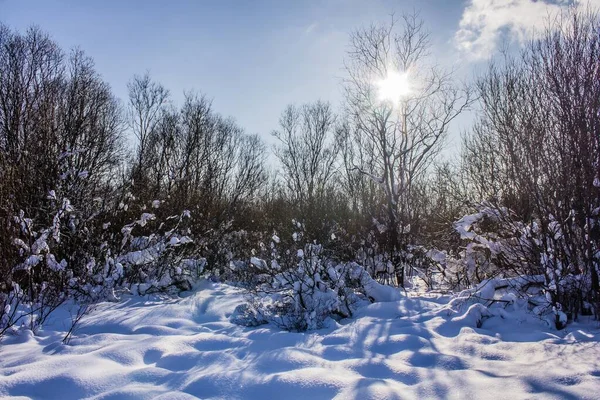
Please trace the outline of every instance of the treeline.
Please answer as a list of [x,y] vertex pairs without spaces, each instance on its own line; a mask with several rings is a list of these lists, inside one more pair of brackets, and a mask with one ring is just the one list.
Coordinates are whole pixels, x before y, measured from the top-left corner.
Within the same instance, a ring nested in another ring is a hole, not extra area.
[[[113,298],[123,291],[142,292],[189,289],[199,274],[249,285],[268,270],[250,259],[275,260],[278,269],[298,267],[298,250],[319,244],[318,258],[330,262],[358,262],[377,280],[401,286],[423,283],[430,289],[461,289],[494,277],[542,275],[549,309],[577,315],[599,305],[600,210],[600,25],[596,13],[572,13],[552,21],[543,36],[528,43],[519,55],[507,55],[491,63],[487,72],[467,86],[458,83],[451,72],[439,67],[431,56],[429,38],[417,14],[357,30],[351,35],[344,82],[345,100],[337,113],[332,105],[320,101],[283,108],[279,125],[272,133],[278,142],[272,150],[278,163],[273,169],[266,161],[269,150],[258,135],[249,135],[233,120],[216,113],[206,95],[187,93],[182,105],[174,106],[168,90],[147,74],[131,78],[127,101],[119,101],[82,50],[66,52],[37,27],[21,33],[0,27],[0,294],[0,330],[21,319],[17,305],[28,305],[31,324],[40,324],[48,311],[70,297],[92,300]],[[467,108],[477,108],[475,127],[464,135],[459,159],[440,161],[451,122]],[[396,100],[381,98],[376,84],[395,70],[409,73],[411,89]],[[127,148],[127,137],[135,138],[135,148]]]

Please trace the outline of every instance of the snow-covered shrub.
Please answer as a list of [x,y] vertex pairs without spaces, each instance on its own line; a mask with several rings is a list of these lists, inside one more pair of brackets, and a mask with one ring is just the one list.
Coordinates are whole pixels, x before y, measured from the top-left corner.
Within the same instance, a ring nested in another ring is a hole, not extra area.
[[[447,268],[447,263],[450,258],[446,251],[434,249],[428,249],[424,246],[418,245],[407,245],[404,249],[399,252],[398,260],[405,272],[405,286],[414,288],[418,286],[426,290],[438,289],[447,287],[445,276]],[[362,265],[369,274],[380,283],[391,285],[397,285],[397,278],[394,267],[389,253],[380,250],[376,243],[365,244],[357,249],[355,255],[355,261]]]
[[255,294],[250,304],[270,321],[285,329],[298,331],[321,328],[327,318],[336,313],[344,316],[348,315],[343,313],[337,289],[340,282],[332,279],[337,277],[328,275],[328,267],[322,256],[322,247],[312,244],[307,244],[304,248],[298,249],[295,254],[286,254],[286,258],[274,259],[268,264],[263,260],[252,258],[250,263],[270,278],[267,282],[261,283],[253,290]]
[[401,297],[397,289],[377,283],[357,262],[342,263],[328,258],[322,246],[314,243],[305,243],[300,232],[296,232],[287,247],[281,245],[277,235],[273,236],[268,260],[252,257],[247,264],[237,263],[236,268],[250,270],[254,272],[249,291],[248,307],[240,308],[231,321],[238,323],[255,325],[257,321],[269,321],[286,330],[302,331],[322,328],[330,317],[342,318],[351,316],[357,304],[362,301],[395,301]]
[[249,283],[255,275],[255,271],[250,268],[244,268],[245,262],[241,261],[247,259],[254,251],[258,244],[263,242],[264,235],[262,232],[250,231],[242,229],[238,230],[234,230],[230,223],[220,225],[218,229],[214,229],[201,235],[198,245],[207,261],[207,270],[213,279],[216,279],[236,285],[245,285]]
[[356,250],[355,256],[355,260],[363,266],[370,275],[382,283],[387,284],[391,284],[395,283],[394,268],[389,254],[381,250],[377,244],[378,243],[370,243],[365,241],[363,245]]
[[230,317],[230,321],[235,324],[248,327],[255,327],[264,324],[268,323],[268,320],[260,314],[260,312],[249,304],[248,303],[244,303],[237,306],[234,311]]
[[175,215],[162,218],[145,211],[121,228],[116,225],[132,214],[127,204],[121,203],[112,214],[102,213],[83,219],[82,212],[73,206],[68,199],[60,199],[53,190],[47,199],[51,225],[45,226],[20,212],[13,219],[14,232],[13,244],[19,260],[12,270],[0,293],[0,334],[16,324],[25,323],[34,331],[54,309],[67,299],[72,298],[84,303],[106,300],[115,300],[119,292],[142,294],[158,291],[177,292],[190,289],[192,285],[200,276],[206,263],[204,258],[198,256],[186,225],[191,216],[188,211]]
[[402,276],[408,271],[412,272],[413,258],[410,249],[414,246],[406,246],[394,253],[389,250],[389,246],[386,228],[384,225],[374,218],[370,225],[362,228],[365,232],[361,232],[357,235],[349,235],[343,231],[339,232],[331,249],[333,254],[347,261],[355,261],[365,269],[375,280],[384,285],[403,286],[402,280]]
[[545,278],[542,274],[535,276],[525,276],[510,278],[484,280],[473,288],[464,290],[452,297],[445,310],[451,316],[453,321],[480,327],[485,319],[495,316],[505,318],[522,313],[541,319],[549,325],[560,329],[564,328],[567,322],[567,316],[560,307],[554,304],[545,289]]
[[401,296],[397,288],[382,284],[373,279],[363,267],[354,262],[343,264],[339,264],[334,269],[337,278],[344,284],[346,288],[364,295],[372,302],[391,302],[400,300]]
[[464,217],[454,225],[466,245],[459,258],[447,262],[446,278],[451,281],[455,288],[466,287],[498,277],[523,277],[537,275],[544,277],[543,289],[548,301],[546,306],[554,310],[557,326],[562,326],[563,314],[572,319],[582,312],[591,312],[584,304],[593,303],[594,294],[592,290],[594,275],[598,273],[599,257],[598,243],[588,240],[596,223],[593,218],[588,218],[588,222],[583,229],[580,228],[573,213],[567,218],[559,221],[552,214],[543,220],[535,219],[529,223],[520,222],[510,210],[485,203],[479,207],[478,212]]
[[408,245],[403,252],[402,259],[405,265],[406,276],[407,284],[414,288],[424,286],[424,290],[429,290],[446,288],[445,282],[445,273],[448,259],[448,255],[446,251],[441,251],[435,248],[429,249],[423,246],[415,245]]
[[[40,327],[48,316],[54,310],[69,297],[69,264],[61,255],[61,247],[62,231],[74,229],[73,214],[74,210],[67,198],[61,201],[52,201],[53,206],[49,210],[53,214],[50,226],[39,226],[21,210],[13,219],[14,232],[13,243],[17,251],[19,261],[12,267],[11,274],[5,278],[8,283],[9,287],[4,286],[0,296],[0,335],[17,324],[23,325],[34,331]],[[52,195],[51,200],[57,200]]]
[[156,209],[160,207],[157,201],[153,201],[153,207],[142,209],[138,217],[128,211],[128,203],[120,203],[116,214],[126,214],[125,218],[118,218],[115,214],[110,218],[114,221],[130,218],[121,228],[111,222],[103,223],[95,233],[94,237],[96,245],[86,257],[86,280],[81,281],[81,288],[93,297],[103,297],[114,298],[114,291],[130,291],[135,294],[144,294],[159,291],[177,292],[190,289],[193,282],[198,279],[207,261],[198,255],[187,224],[191,216],[190,211],[184,211],[178,215],[160,216]]
[[[598,120],[598,48],[598,17],[594,12],[575,12],[558,20],[516,57],[507,57],[501,67],[491,69],[478,80],[477,90],[483,111],[471,134],[465,140],[463,161],[472,193],[490,202],[489,209],[503,215],[504,206],[515,211],[503,225],[512,230],[512,243],[504,241],[510,251],[503,254],[528,253],[524,262],[517,258],[509,259],[502,268],[510,271],[513,260],[519,270],[525,262],[545,276],[546,290],[554,306],[575,318],[585,301],[600,306],[600,274],[598,268],[600,185],[600,140]],[[587,88],[583,92],[572,88]],[[528,252],[520,252],[522,245]]]
[[450,262],[447,276],[455,288],[468,287],[502,274],[510,274],[513,270],[523,274],[527,273],[526,269],[532,267],[529,263],[533,254],[527,243],[519,240],[518,232],[525,226],[512,218],[510,211],[505,208],[496,208],[484,202],[474,214],[466,215],[454,224],[455,229],[466,243],[459,255],[461,262]]

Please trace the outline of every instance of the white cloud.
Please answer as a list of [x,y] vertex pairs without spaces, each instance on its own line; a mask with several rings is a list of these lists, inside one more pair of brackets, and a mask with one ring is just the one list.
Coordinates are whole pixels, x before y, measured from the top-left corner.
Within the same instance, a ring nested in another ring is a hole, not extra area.
[[454,38],[456,46],[471,59],[482,59],[489,58],[496,49],[503,31],[508,34],[510,40],[515,40],[521,43],[536,32],[540,32],[544,27],[548,16],[554,15],[570,5],[600,7],[600,0],[470,0],[463,11],[459,27]]

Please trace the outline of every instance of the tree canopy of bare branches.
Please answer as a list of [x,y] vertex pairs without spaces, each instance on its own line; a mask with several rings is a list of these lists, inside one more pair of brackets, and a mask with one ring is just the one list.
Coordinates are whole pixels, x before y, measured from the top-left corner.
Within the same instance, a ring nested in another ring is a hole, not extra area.
[[[371,26],[355,31],[351,37],[351,47],[346,64],[348,76],[345,84],[347,112],[355,128],[353,132],[355,145],[363,149],[361,163],[355,164],[355,170],[372,179],[380,186],[384,193],[390,253],[396,254],[400,251],[410,230],[411,220],[416,217],[410,205],[416,181],[423,176],[441,149],[451,122],[470,105],[473,99],[470,90],[457,86],[454,81],[452,71],[445,71],[430,62],[430,45],[429,36],[417,14],[406,15],[399,21],[393,15],[389,23]],[[378,97],[377,82],[398,71],[409,75],[410,91],[397,101],[383,101]],[[400,261],[396,258],[397,279],[403,283]]]

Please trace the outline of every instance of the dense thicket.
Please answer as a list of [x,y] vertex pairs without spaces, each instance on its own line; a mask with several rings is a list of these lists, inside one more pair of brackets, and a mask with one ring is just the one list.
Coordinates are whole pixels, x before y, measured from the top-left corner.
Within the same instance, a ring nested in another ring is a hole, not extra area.
[[544,274],[550,300],[575,316],[590,303],[599,303],[600,227],[598,217],[600,209],[600,50],[599,23],[597,15],[588,13],[574,14],[557,18],[541,39],[531,42],[519,57],[507,57],[499,64],[491,65],[487,74],[477,82],[483,112],[473,132],[465,139],[464,162],[471,189],[502,216],[498,222],[516,242],[496,264],[503,271]]
[[[600,44],[597,15],[575,13],[552,22],[544,35],[528,44],[520,56],[508,56],[494,63],[472,88],[457,85],[451,72],[439,69],[430,55],[428,36],[416,14],[357,31],[350,37],[344,105],[338,113],[325,101],[283,107],[279,126],[274,130],[276,167],[269,173],[267,149],[258,135],[249,135],[233,120],[216,113],[206,95],[187,93],[182,105],[172,104],[169,91],[146,74],[131,79],[127,101],[119,102],[94,67],[93,61],[78,49],[67,53],[36,27],[22,34],[0,26],[0,330],[27,318],[32,325],[41,323],[48,312],[70,296],[85,301],[117,298],[120,293],[187,290],[200,275],[236,282],[253,290],[259,308],[264,296],[276,293],[283,303],[269,305],[271,311],[290,310],[285,325],[301,329],[318,326],[329,313],[351,315],[350,290],[372,299],[375,285],[363,273],[399,286],[423,284],[430,289],[461,289],[495,277],[542,276],[547,302],[537,305],[557,315],[565,311],[573,317],[599,304],[600,215]],[[456,162],[441,162],[438,156],[453,120],[478,97],[480,109],[474,128],[464,138],[461,158]],[[396,70],[411,73],[412,87],[398,102],[380,99],[376,85]],[[135,139],[135,147],[127,149],[127,138]]]

